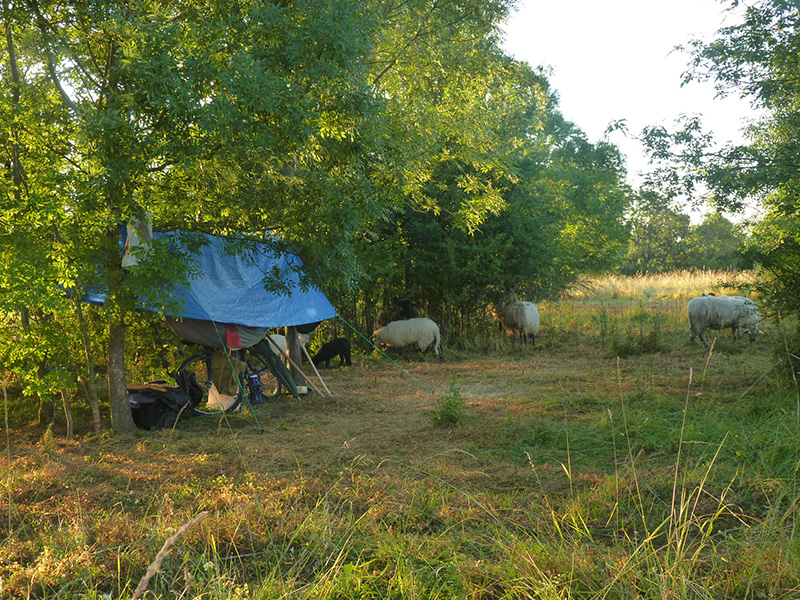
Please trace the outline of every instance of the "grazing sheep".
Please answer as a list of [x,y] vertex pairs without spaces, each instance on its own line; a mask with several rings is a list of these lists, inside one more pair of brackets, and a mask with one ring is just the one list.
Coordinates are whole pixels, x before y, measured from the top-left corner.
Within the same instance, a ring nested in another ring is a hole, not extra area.
[[735,341],[743,338],[743,332],[747,332],[752,343],[763,333],[759,327],[761,317],[757,307],[751,299],[741,296],[717,296],[705,294],[690,300],[687,304],[687,313],[691,331],[690,343],[694,342],[695,337],[699,337],[706,347],[711,347],[704,335],[706,329],[721,330],[725,328],[730,328]]
[[533,345],[535,345],[535,338],[538,334],[540,321],[538,309],[534,303],[526,301],[521,301],[517,300],[516,293],[512,290],[508,290],[508,302],[499,309],[495,309],[495,316],[499,319],[501,329],[504,329],[512,335],[512,340],[516,340],[516,332],[519,332],[520,340],[526,345],[529,337]]
[[324,362],[326,367],[330,367],[330,362],[334,357],[338,356],[340,360],[340,366],[345,363],[348,367],[352,365],[351,356],[351,343],[347,338],[341,337],[330,341],[323,344],[318,351],[312,358],[312,361],[317,368]]
[[433,346],[433,350],[438,354],[439,358],[444,359],[439,328],[435,322],[427,318],[413,318],[405,320],[393,321],[378,329],[373,334],[373,338],[377,344],[384,344],[396,348],[402,356],[404,347],[411,345],[417,345],[424,355],[429,347]]
[[[286,339],[284,335],[276,334],[270,334],[269,336],[275,344],[270,343],[269,346],[273,353],[280,357],[284,356],[281,353],[285,354],[287,350]],[[276,349],[276,345],[278,346]]]
[[390,307],[380,313],[376,321],[376,326],[379,328],[384,326],[390,322],[401,320],[406,320],[414,318],[419,318],[421,315],[418,307],[408,300],[395,300]]
[[[282,358],[287,352],[286,336],[279,334],[270,334],[270,337],[278,347],[270,343],[270,348],[274,354]],[[301,345],[305,346],[308,341],[309,336],[305,334],[298,334],[298,338]]]

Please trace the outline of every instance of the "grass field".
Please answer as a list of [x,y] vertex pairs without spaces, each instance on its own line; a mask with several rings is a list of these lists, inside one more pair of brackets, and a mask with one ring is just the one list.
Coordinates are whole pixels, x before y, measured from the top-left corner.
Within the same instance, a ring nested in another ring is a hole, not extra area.
[[796,526],[800,489],[800,391],[785,371],[779,349],[786,324],[770,318],[763,326],[768,336],[753,345],[733,343],[729,332],[720,333],[711,353],[699,344],[689,346],[685,300],[706,290],[725,294],[720,274],[682,274],[666,278],[623,278],[586,282],[561,301],[541,304],[542,328],[535,349],[513,346],[491,327],[467,340],[448,340],[446,362],[412,360],[396,366],[378,354],[354,357],[354,367],[322,371],[334,397],[283,398],[225,418],[193,418],[168,431],[142,433],[134,438],[88,437],[66,443],[57,425],[51,433],[12,423],[4,456],[0,527],[0,598],[130,598],[149,566],[154,573],[143,598],[442,599],[580,599],[800,598],[800,532]]

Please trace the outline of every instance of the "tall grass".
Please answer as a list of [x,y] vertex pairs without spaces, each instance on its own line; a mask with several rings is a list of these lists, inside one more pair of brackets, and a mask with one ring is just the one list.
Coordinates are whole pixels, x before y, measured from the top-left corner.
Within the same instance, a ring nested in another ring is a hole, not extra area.
[[565,293],[565,298],[607,301],[622,299],[658,300],[686,300],[704,293],[731,294],[746,289],[756,282],[757,276],[756,272],[698,270],[650,274],[643,273],[633,276],[609,275],[582,279]]
[[[407,366],[442,395],[408,390],[391,368],[367,362],[352,370],[326,373],[332,388],[345,385],[353,394],[335,400],[289,399],[259,408],[267,434],[254,433],[247,414],[230,415],[224,420],[194,420],[171,432],[152,432],[134,439],[101,438],[67,443],[52,433],[33,441],[6,426],[4,520],[0,528],[0,598],[130,598],[150,566],[152,571],[140,598],[265,599],[591,599],[796,598],[800,593],[800,536],[796,526],[800,495],[800,398],[796,384],[778,376],[773,355],[763,344],[743,349],[724,339],[710,352],[688,346],[681,298],[601,296],[545,304],[541,344],[502,355],[468,355],[457,361]],[[363,440],[372,427],[381,433],[369,443]],[[184,526],[206,510],[206,519]],[[618,282],[628,290],[641,284]]]

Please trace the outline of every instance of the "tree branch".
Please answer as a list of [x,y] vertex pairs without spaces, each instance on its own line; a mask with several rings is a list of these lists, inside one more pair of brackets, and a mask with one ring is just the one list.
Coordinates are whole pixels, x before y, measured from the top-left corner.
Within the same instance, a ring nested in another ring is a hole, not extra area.
[[29,5],[36,15],[36,23],[43,38],[43,44],[45,51],[48,75],[66,106],[78,117],[81,113],[80,108],[65,91],[58,76],[53,59],[53,54],[50,48],[47,31],[48,27],[47,21],[42,14],[36,0],[30,0]]
[[[11,149],[11,158],[15,200],[20,204],[21,202],[21,189],[25,187],[26,194],[28,193],[27,186],[27,177],[21,162],[17,131],[17,124],[13,123],[11,129],[12,146]],[[12,106],[18,106],[21,98],[21,79],[17,63],[15,50],[13,40],[12,29],[7,7],[4,3],[4,11],[6,19],[6,40],[13,86],[12,87]]]

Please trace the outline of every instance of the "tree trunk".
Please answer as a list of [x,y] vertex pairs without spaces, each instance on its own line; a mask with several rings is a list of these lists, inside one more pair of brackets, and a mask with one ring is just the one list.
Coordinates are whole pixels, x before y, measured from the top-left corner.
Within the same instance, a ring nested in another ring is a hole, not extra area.
[[87,392],[93,416],[94,429],[95,433],[100,434],[102,426],[96,383],[93,356],[91,350],[88,328],[84,319],[80,300],[76,299],[75,303],[77,312],[80,333],[82,338],[87,359],[87,369],[88,373]]
[[66,389],[61,388],[61,394],[65,416],[66,420],[67,430],[66,434],[67,440],[72,440],[74,435],[74,421],[69,400]]
[[125,366],[124,344],[125,340],[125,324],[121,321],[111,322],[109,329],[108,370],[109,395],[112,425],[112,429],[116,434],[125,435],[132,435],[137,431],[133,418],[128,397]]
[[299,368],[302,364],[302,351],[297,331],[295,327],[286,327],[286,342],[288,355],[293,364],[290,364],[290,372],[297,386],[306,386],[305,378]]
[[[40,425],[49,425],[53,423],[55,418],[54,409],[54,403],[52,399],[44,395],[40,395],[39,410],[38,417]],[[38,362],[37,371],[37,377],[42,380],[45,376],[47,371],[47,362],[45,358]]]

